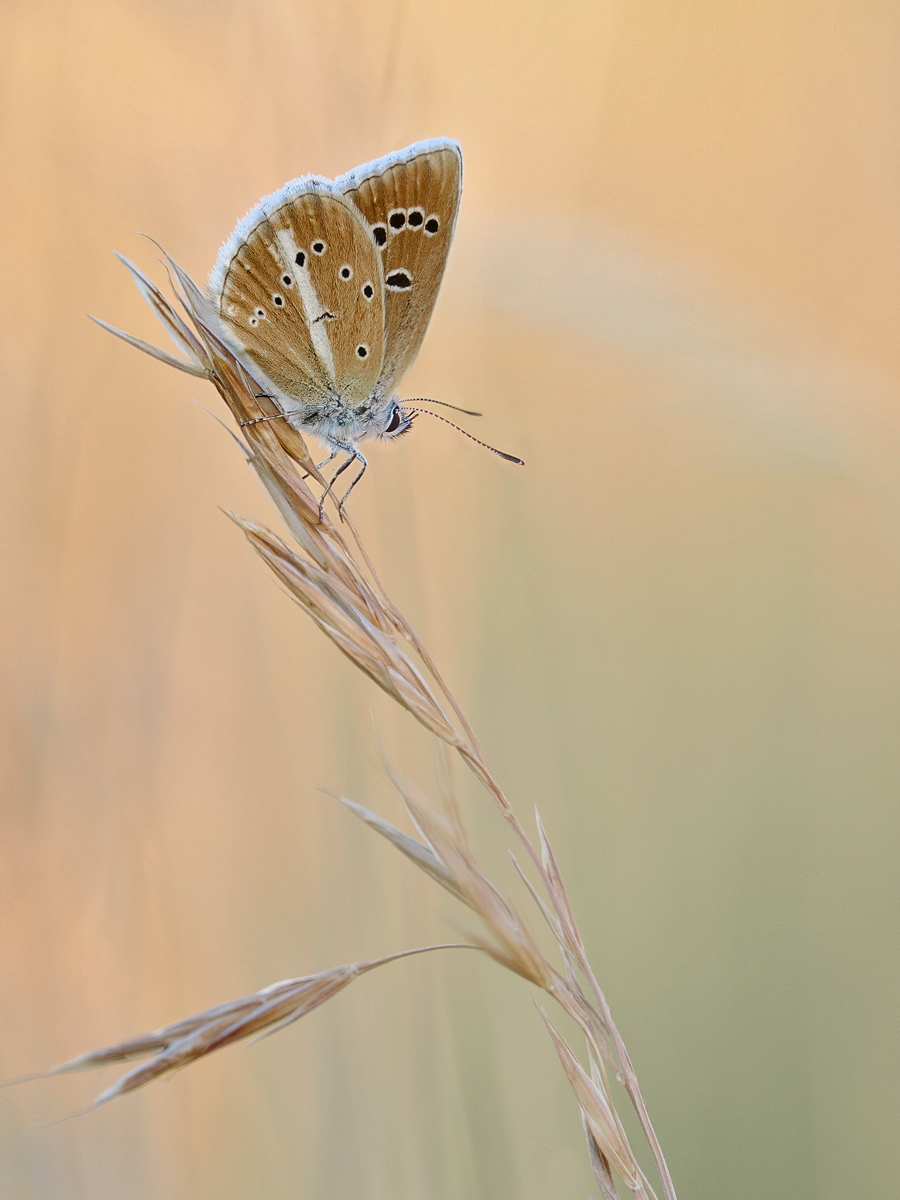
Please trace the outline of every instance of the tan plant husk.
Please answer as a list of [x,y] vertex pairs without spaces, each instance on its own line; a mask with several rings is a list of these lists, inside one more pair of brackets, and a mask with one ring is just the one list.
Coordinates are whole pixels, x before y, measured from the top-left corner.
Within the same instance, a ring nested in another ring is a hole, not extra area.
[[[523,848],[538,881],[537,886],[515,865],[561,953],[561,968],[550,963],[515,906],[481,871],[469,849],[445,764],[439,771],[444,811],[427,803],[388,768],[420,841],[349,800],[343,803],[477,916],[482,930],[472,935],[472,945],[555,1000],[586,1036],[588,1069],[540,1009],[564,1071],[577,1097],[595,1175],[605,1200],[615,1197],[612,1171],[637,1198],[654,1195],[631,1149],[612,1100],[606,1067],[625,1088],[649,1144],[667,1200],[675,1200],[674,1188],[629,1058],[591,966],[544,826],[536,813],[537,847],[533,844],[488,765],[471,726],[414,629],[386,593],[350,519],[344,515],[352,546],[307,486],[308,477],[325,487],[303,440],[221,338],[209,301],[177,264],[164,255],[181,314],[134,264],[121,259],[181,354],[181,359],[99,321],[106,329],[163,362],[213,383],[238,424],[243,452],[278,509],[293,540],[289,542],[253,520],[232,516],[257,554],[316,625],[353,663],[461,759],[487,790]],[[82,1056],[49,1073],[77,1070],[140,1056],[152,1056],[147,1064],[128,1073],[96,1100],[100,1104],[250,1034],[273,1032],[310,1011],[384,960],[345,967],[277,985],[110,1049]]]

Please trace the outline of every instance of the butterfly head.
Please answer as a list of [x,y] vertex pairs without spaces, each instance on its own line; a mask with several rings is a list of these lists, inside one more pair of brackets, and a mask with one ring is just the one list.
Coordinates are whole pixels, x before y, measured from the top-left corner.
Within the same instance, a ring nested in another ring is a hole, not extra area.
[[407,414],[403,409],[397,399],[393,398],[385,409],[383,416],[383,427],[377,436],[382,440],[392,440],[408,432],[412,426],[414,415]]

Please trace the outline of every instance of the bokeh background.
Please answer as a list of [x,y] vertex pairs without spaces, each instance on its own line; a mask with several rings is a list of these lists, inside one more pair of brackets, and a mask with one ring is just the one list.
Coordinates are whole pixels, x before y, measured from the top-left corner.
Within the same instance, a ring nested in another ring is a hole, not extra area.
[[[434,648],[524,818],[537,803],[551,831],[600,977],[625,1035],[681,1197],[895,1197],[898,1193],[898,787],[900,766],[900,8],[877,0],[698,2],[248,0],[5,0],[0,11],[0,640],[2,759],[0,842],[0,1076],[32,1071],[288,977],[454,935],[451,903],[317,789],[333,788],[399,821],[377,745],[425,791],[433,787],[429,740],[337,654],[278,590],[221,509],[278,520],[223,428],[214,390],[141,356],[86,321],[87,312],[167,345],[110,248],[120,249],[164,281],[146,231],[202,281],[233,224],[260,196],[306,170],[332,175],[425,136],[453,135],[463,143],[467,176],[455,247],[429,336],[405,389],[485,412],[471,429],[528,462],[514,469],[432,421],[395,446],[378,447],[352,509],[392,591]],[[99,1112],[38,1129],[83,1107],[115,1074],[42,1081],[0,1093],[0,1196],[119,1199],[585,1197],[592,1189],[575,1106],[524,987],[487,962],[449,955],[396,966],[366,979],[299,1025],[257,1046],[234,1048]],[[472,786],[459,784],[482,858],[510,883],[500,822]]]

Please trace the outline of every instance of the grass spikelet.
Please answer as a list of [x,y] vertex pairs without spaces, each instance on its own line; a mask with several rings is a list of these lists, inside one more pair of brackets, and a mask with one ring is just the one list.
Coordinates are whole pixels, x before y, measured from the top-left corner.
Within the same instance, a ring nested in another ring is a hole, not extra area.
[[341,803],[353,812],[371,828],[385,838],[434,880],[463,902],[468,903],[466,896],[459,888],[454,876],[431,847],[415,840],[369,810],[358,804],[343,797],[339,797]]
[[313,975],[275,983],[249,996],[221,1004],[152,1032],[129,1038],[116,1045],[86,1053],[44,1072],[7,1081],[3,1086],[94,1069],[150,1057],[148,1061],[128,1072],[95,1098],[91,1107],[98,1107],[239,1041],[270,1036],[305,1016],[338,994],[356,979],[370,971],[411,955],[446,949],[479,949],[464,943],[422,947],[368,962],[346,965]]
[[550,1035],[566,1075],[579,1101],[583,1119],[589,1129],[595,1146],[633,1193],[642,1200],[655,1193],[648,1186],[629,1146],[628,1141],[614,1108],[610,1102],[605,1088],[587,1073],[568,1044],[551,1023],[543,1010],[538,1009]]

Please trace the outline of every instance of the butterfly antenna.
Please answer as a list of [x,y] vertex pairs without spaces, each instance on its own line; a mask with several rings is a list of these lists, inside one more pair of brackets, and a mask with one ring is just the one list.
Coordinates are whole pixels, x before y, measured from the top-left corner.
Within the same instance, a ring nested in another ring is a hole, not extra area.
[[484,414],[463,409],[445,402],[424,398],[412,398],[407,401],[402,401],[400,405],[426,403],[444,406],[464,414],[479,417]]
[[518,465],[525,465],[523,460],[499,450],[475,437],[457,425],[443,417],[428,410],[407,407],[402,405],[404,413],[419,413],[431,416],[450,426],[468,438],[484,448],[488,449],[502,458]]

